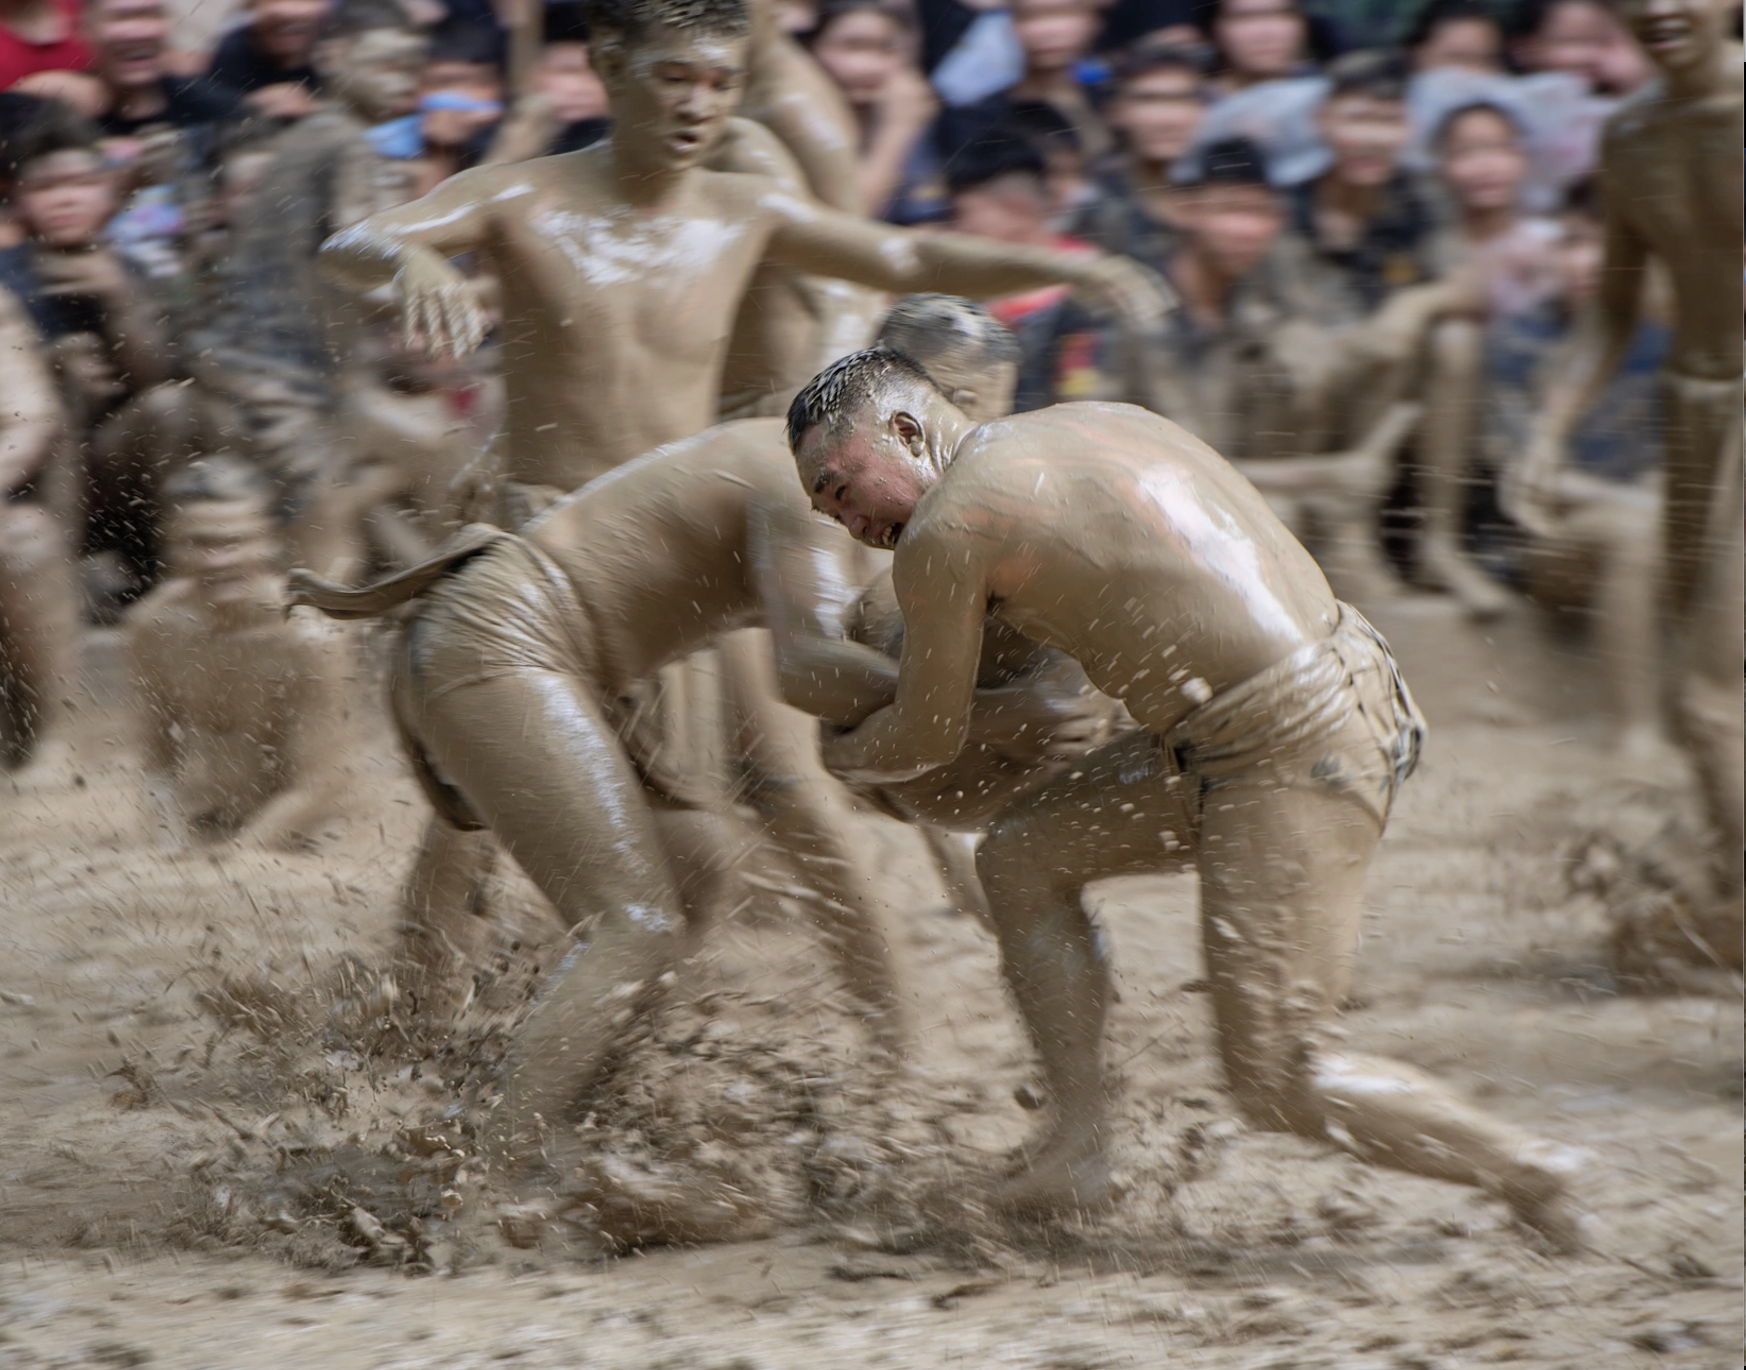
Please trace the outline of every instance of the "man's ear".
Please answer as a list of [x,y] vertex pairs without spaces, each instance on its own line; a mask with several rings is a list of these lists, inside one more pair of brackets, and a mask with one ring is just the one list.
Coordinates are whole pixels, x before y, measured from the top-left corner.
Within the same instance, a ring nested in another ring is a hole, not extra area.
[[626,62],[624,43],[621,35],[607,31],[603,31],[592,38],[587,47],[589,64],[604,85],[610,89],[614,87],[624,73]]
[[904,445],[914,450],[919,449],[922,440],[923,430],[921,421],[907,411],[899,410],[892,415],[890,422],[893,430]]

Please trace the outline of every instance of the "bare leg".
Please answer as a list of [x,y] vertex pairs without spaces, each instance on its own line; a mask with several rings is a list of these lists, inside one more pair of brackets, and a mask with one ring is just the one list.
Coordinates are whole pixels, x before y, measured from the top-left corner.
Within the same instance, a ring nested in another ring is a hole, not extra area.
[[917,829],[935,860],[944,889],[952,908],[974,916],[986,927],[993,928],[987,897],[976,869],[974,848],[968,834],[950,831],[925,824],[918,824]]
[[40,754],[44,743],[64,733],[65,697],[75,677],[78,646],[78,591],[62,528],[44,508],[28,505],[0,506],[0,696],[10,717],[0,722],[0,765],[21,764]]
[[1084,884],[1110,875],[1181,868],[1192,855],[1193,816],[1181,780],[1154,735],[1126,735],[1086,755],[1074,766],[1079,778],[1061,777],[1017,805],[994,825],[977,855],[977,867],[989,901],[1006,980],[1042,1061],[1053,1117],[1051,1129],[1032,1151],[1027,1169],[1000,1190],[1001,1201],[1020,1210],[1097,1206],[1109,1197],[1101,1131],[1108,1103],[1101,1062],[1102,1035],[1111,991],[1105,941],[1080,904]]
[[746,730],[745,749],[762,777],[771,835],[799,861],[819,899],[810,902],[838,961],[849,990],[861,1005],[868,1027],[880,1044],[900,1056],[907,1051],[910,1034],[909,1016],[899,996],[885,901],[864,853],[866,836],[856,837],[857,820],[844,789],[824,768],[818,754],[816,721],[780,702],[767,637],[759,630],[724,637],[720,650]]
[[1492,618],[1508,609],[1508,594],[1467,557],[1460,544],[1479,393],[1481,338],[1478,327],[1465,321],[1447,320],[1434,326],[1429,337],[1425,419],[1420,428],[1419,497],[1426,516],[1417,551],[1418,578],[1427,586],[1451,593],[1473,618]]
[[461,831],[434,814],[428,824],[403,895],[403,918],[395,967],[417,1010],[445,1017],[463,1008],[467,995],[467,979],[484,951],[487,925],[482,904],[482,882],[490,873],[497,847],[489,831]]
[[[591,1085],[637,1012],[651,1005],[678,951],[681,928],[678,901],[640,785],[599,705],[576,675],[527,667],[438,693],[411,686],[409,719],[426,750],[557,909],[564,922],[585,937],[565,954],[517,1039],[498,1125],[502,1142],[514,1156],[545,1150],[548,1137],[562,1149],[562,1122]],[[413,677],[465,678],[465,650],[450,662],[428,618],[411,629],[410,651],[427,653]]]
[[1438,1179],[1476,1186],[1505,1200],[1523,1217],[1565,1239],[1567,1217],[1558,1210],[1572,1154],[1516,1130],[1455,1099],[1433,1079],[1401,1063],[1319,1048],[1314,1032],[1343,996],[1359,928],[1364,880],[1382,825],[1364,804],[1319,787],[1225,784],[1203,818],[1200,864],[1203,935],[1222,1058],[1229,1086],[1244,1114],[1258,1126],[1332,1141],[1364,1159]]

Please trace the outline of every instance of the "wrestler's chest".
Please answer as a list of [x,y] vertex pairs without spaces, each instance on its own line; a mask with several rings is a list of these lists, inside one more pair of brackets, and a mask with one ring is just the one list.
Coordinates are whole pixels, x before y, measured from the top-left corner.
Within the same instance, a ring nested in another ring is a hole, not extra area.
[[1738,127],[1718,121],[1697,122],[1657,128],[1627,155],[1617,157],[1610,168],[1613,183],[1626,187],[1620,207],[1644,238],[1664,254],[1685,253],[1710,246],[1708,239],[1739,239],[1741,222],[1742,162],[1737,144]]

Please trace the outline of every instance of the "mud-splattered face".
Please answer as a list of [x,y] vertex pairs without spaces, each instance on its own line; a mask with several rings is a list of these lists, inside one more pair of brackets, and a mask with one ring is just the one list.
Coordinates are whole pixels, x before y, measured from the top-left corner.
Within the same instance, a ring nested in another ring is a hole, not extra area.
[[700,163],[719,141],[728,118],[737,111],[744,82],[747,38],[678,29],[657,23],[631,43],[622,39],[599,42],[593,58],[611,103],[615,145],[633,161],[661,170],[680,170]]
[[1631,34],[1658,65],[1667,70],[1678,70],[1700,64],[1711,55],[1720,39],[1720,6],[1713,0],[1621,0],[1619,12]]
[[843,525],[859,541],[874,548],[894,549],[920,498],[938,477],[924,458],[922,422],[903,409],[881,415],[878,407],[869,404],[848,432],[829,438],[821,426],[805,435],[797,452],[799,468],[814,508]]
[[324,56],[323,65],[331,69],[330,83],[334,94],[368,121],[377,122],[409,114],[416,106],[420,76],[426,50],[425,40],[413,33],[391,28],[367,30],[349,41],[335,45]]
[[199,500],[177,508],[171,523],[169,558],[177,574],[194,579],[207,602],[217,604],[233,603],[250,595],[254,579],[272,570],[279,550],[278,537],[265,506],[258,500]]

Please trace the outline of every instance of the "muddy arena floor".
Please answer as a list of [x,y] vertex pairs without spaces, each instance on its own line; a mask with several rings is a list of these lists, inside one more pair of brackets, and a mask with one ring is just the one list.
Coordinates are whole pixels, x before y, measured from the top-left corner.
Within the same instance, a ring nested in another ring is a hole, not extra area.
[[[829,963],[802,912],[767,892],[701,938],[664,1018],[629,1052],[589,1121],[601,1133],[597,1202],[563,1249],[501,1245],[488,1263],[464,1260],[444,1218],[496,1202],[470,1146],[495,1059],[557,930],[509,879],[499,897],[515,914],[479,997],[451,1034],[402,1030],[378,970],[424,807],[388,752],[365,761],[380,815],[322,854],[274,856],[227,847],[168,854],[154,844],[125,735],[114,634],[94,633],[88,647],[78,766],[50,782],[0,787],[0,1367],[614,1367],[683,1370],[960,1366],[1413,1370],[1480,1365],[1738,1367],[1742,1340],[1741,1001],[1726,977],[1672,991],[1623,983],[1609,970],[1605,911],[1568,887],[1563,858],[1584,821],[1623,786],[1580,658],[1541,648],[1524,620],[1478,635],[1436,599],[1407,598],[1376,611],[1434,725],[1426,762],[1404,793],[1372,873],[1359,975],[1343,1028],[1352,1044],[1413,1062],[1511,1120],[1594,1153],[1584,1188],[1604,1254],[1557,1258],[1510,1225],[1500,1204],[1452,1187],[1368,1168],[1319,1144],[1244,1130],[1218,1086],[1200,971],[1192,878],[1125,880],[1096,887],[1092,900],[1112,940],[1120,990],[1106,1048],[1122,1079],[1118,1153],[1127,1199],[1100,1218],[1017,1228],[994,1220],[968,1196],[1033,1120],[1018,1104],[1032,1069],[983,930],[948,912],[911,833],[870,818],[902,920],[923,1044],[916,1078],[889,1092],[872,1088],[857,1031],[835,1001]],[[1670,755],[1648,792],[1676,797],[1683,775]],[[662,1207],[704,1176],[708,1202]]]

